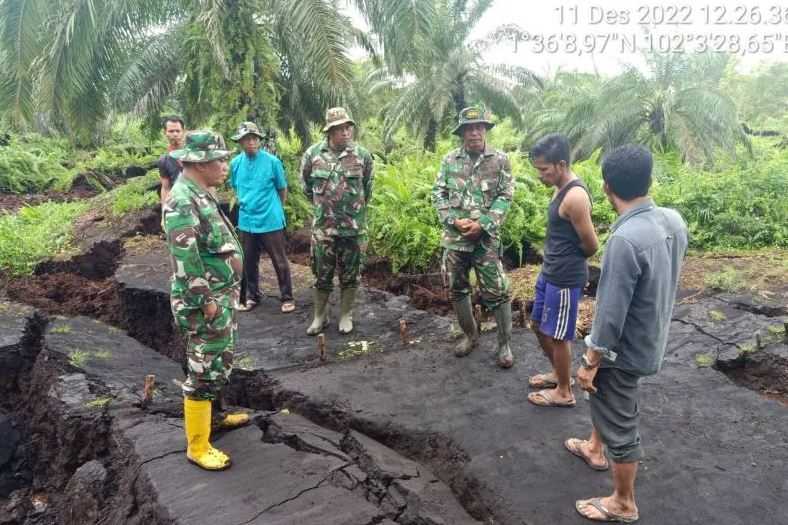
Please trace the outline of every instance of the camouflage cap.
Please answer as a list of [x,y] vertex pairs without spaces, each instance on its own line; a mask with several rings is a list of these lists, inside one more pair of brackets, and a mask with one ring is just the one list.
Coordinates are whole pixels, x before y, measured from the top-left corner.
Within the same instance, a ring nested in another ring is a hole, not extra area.
[[259,128],[254,122],[246,121],[239,125],[236,134],[230,138],[234,141],[238,141],[246,135],[251,134],[258,136],[261,140],[265,138],[261,132]]
[[460,136],[462,135],[462,129],[465,125],[477,123],[483,123],[488,130],[494,127],[495,125],[490,119],[490,114],[481,109],[481,108],[474,106],[464,108],[460,111],[457,125],[452,132],[454,134]]
[[224,140],[222,136],[209,130],[197,130],[188,132],[186,136],[184,148],[170,152],[170,156],[176,159],[184,162],[203,163],[228,157],[231,153],[226,148]]
[[326,122],[323,132],[327,132],[333,127],[347,123],[352,123],[355,127],[355,123],[351,118],[346,109],[342,107],[335,107],[327,109],[325,118]]

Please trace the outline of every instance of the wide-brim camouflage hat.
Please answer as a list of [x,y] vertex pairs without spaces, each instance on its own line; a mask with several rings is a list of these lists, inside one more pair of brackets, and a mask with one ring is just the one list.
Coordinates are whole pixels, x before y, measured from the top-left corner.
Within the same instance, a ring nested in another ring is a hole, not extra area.
[[209,130],[198,130],[189,132],[186,136],[184,148],[170,152],[170,156],[183,162],[202,163],[208,162],[229,157],[231,152],[227,150],[223,137],[219,134]]
[[477,107],[468,107],[461,110],[459,114],[458,124],[451,133],[461,136],[463,127],[469,124],[480,123],[484,124],[488,130],[493,128],[496,125],[490,119],[490,114]]
[[326,124],[322,131],[327,132],[332,128],[349,122],[355,126],[355,122],[354,122],[345,108],[341,107],[335,107],[327,109],[325,120],[326,120]]
[[242,123],[238,128],[236,134],[230,138],[234,141],[238,141],[245,136],[250,134],[258,136],[260,139],[264,139],[265,137],[261,132],[259,128],[255,123],[247,121]]

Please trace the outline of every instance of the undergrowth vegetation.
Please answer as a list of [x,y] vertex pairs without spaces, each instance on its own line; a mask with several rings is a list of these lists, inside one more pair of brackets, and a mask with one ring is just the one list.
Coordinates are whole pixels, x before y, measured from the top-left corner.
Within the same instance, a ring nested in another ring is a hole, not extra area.
[[74,220],[86,211],[91,206],[88,201],[65,203],[45,203],[34,207],[26,206],[14,214],[0,214],[0,269],[7,274],[14,276],[29,274],[38,262],[68,249],[70,245]]
[[[676,153],[655,154],[654,182],[651,193],[657,204],[678,209],[689,225],[692,248],[704,250],[788,247],[788,161],[788,151],[775,144],[776,139],[760,138],[753,141],[753,156],[743,155],[719,160],[716,166],[702,169],[685,164]],[[373,148],[383,144],[373,121],[359,142],[371,144],[376,163],[373,194],[369,212],[369,254],[387,258],[395,271],[420,272],[435,268],[439,260],[441,230],[431,200],[431,190],[443,156],[458,145],[457,139],[439,139],[435,152],[425,151],[404,133],[397,134],[387,150],[377,151]],[[37,261],[67,248],[70,226],[75,218],[86,209],[104,209],[111,218],[157,204],[158,171],[150,170],[145,176],[132,178],[113,190],[99,194],[91,203],[51,204],[24,208],[15,215],[0,216],[0,265],[14,275],[30,272]],[[123,171],[125,167],[155,160],[145,147],[127,147],[117,143],[90,154],[75,155],[66,141],[29,136],[12,140],[8,147],[0,147],[0,169],[3,159],[13,164],[13,170],[0,170],[0,192],[33,192],[48,188],[66,188],[90,158],[97,169]],[[542,185],[526,156],[519,151],[520,136],[506,121],[489,134],[489,143],[508,152],[516,185],[514,199],[501,233],[503,249],[522,257],[527,246],[540,251],[545,236],[547,207],[553,190]],[[312,208],[301,191],[300,168],[302,144],[295,134],[279,136],[278,152],[285,166],[290,190],[286,207],[289,230],[310,226]],[[586,182],[593,199],[593,221],[603,243],[617,217],[604,194],[598,152],[586,160],[572,164],[572,170]],[[229,200],[232,194],[225,191],[220,197]]]
[[107,178],[116,180],[124,177],[128,166],[138,166],[145,169],[153,167],[161,152],[165,150],[164,144],[159,142],[152,143],[137,133],[129,134],[117,132],[110,137],[104,147],[94,150],[77,149],[66,137],[46,137],[33,133],[9,135],[5,145],[0,145],[0,192],[16,194],[40,193],[49,190],[61,192],[69,191],[74,181],[80,174],[84,174],[84,181],[98,190],[108,189]]

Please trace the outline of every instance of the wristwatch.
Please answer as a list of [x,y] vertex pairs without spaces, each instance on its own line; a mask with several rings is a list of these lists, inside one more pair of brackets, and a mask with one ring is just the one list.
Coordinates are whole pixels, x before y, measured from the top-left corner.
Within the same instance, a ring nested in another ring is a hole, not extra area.
[[581,365],[583,368],[590,369],[594,369],[599,367],[601,360],[599,362],[595,363],[591,363],[586,354],[581,355]]

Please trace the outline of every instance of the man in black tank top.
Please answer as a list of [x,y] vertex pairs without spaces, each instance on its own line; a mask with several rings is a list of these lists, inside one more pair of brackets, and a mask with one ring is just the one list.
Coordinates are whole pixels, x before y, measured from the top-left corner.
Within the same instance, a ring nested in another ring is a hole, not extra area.
[[571,387],[571,342],[575,336],[575,325],[580,297],[588,278],[587,258],[596,252],[598,243],[591,217],[591,199],[585,184],[570,170],[570,150],[568,140],[560,134],[551,134],[538,141],[531,150],[531,161],[542,183],[555,188],[554,195],[548,207],[548,222],[542,270],[537,280],[534,305],[531,317],[531,326],[536,334],[542,349],[552,364],[553,372],[534,375],[529,380],[529,386],[541,389],[528,395],[528,399],[532,404],[551,407],[573,407],[576,403]]

